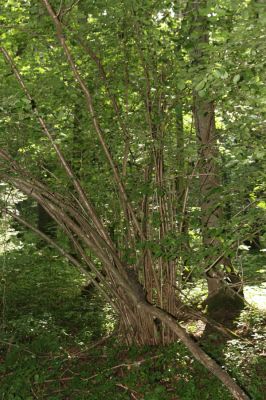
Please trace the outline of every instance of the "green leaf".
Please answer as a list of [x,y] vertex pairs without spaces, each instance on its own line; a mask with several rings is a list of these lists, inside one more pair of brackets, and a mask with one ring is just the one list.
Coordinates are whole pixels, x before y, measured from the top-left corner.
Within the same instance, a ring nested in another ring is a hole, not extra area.
[[185,82],[183,81],[179,81],[177,84],[177,88],[180,90],[184,90],[186,86]]
[[266,209],[266,202],[265,201],[261,201],[257,203],[257,207],[264,209]]
[[198,93],[198,94],[200,97],[204,97],[204,96],[206,92],[205,90],[200,90]]
[[221,79],[225,80],[226,79],[227,79],[229,75],[227,71],[224,71],[221,76]]
[[214,71],[212,72],[215,77],[217,78],[221,78],[223,74],[221,70],[220,70],[214,69],[216,70],[212,70]]
[[240,74],[236,74],[238,75],[235,75],[233,79],[233,83],[236,84],[238,83],[241,77]]
[[207,81],[203,80],[201,81],[196,85],[195,90],[197,91],[201,91],[205,86],[206,82]]

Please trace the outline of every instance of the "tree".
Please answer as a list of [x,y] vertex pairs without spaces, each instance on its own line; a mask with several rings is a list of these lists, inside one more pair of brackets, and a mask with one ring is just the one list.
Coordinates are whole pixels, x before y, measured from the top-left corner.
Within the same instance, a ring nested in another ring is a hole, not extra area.
[[[208,297],[207,302],[210,314],[214,317],[224,321],[229,319],[231,314],[231,319],[235,317],[234,307],[237,312],[245,305],[241,298],[243,291],[241,279],[232,265],[230,257],[224,255],[217,258],[216,248],[221,248],[221,242],[219,238],[220,231],[223,224],[223,210],[221,180],[221,172],[217,161],[219,156],[217,145],[219,138],[215,122],[215,99],[204,93],[205,81],[200,81],[195,87],[193,93],[193,110],[195,125],[195,129],[199,145],[200,202],[203,244],[207,251],[205,270],[208,286]],[[209,44],[209,25],[206,13],[208,13],[207,2],[196,2],[193,11],[193,17],[194,22],[191,34],[193,36],[192,43],[192,61],[201,74],[206,74],[207,66],[210,60],[211,48]]]
[[[120,317],[121,330],[128,342],[156,344],[169,342],[179,337],[199,360],[216,374],[230,389],[236,398],[246,398],[243,392],[187,335],[177,322],[177,317],[193,311],[184,306],[176,288],[177,274],[181,274],[177,260],[185,260],[193,251],[187,243],[193,229],[193,236],[198,228],[196,223],[188,225],[188,221],[197,219],[196,203],[197,187],[188,189],[190,174],[193,178],[197,155],[194,132],[190,132],[188,118],[191,107],[191,85],[186,70],[188,66],[188,53],[176,37],[181,25],[182,13],[188,12],[182,4],[181,16],[164,1],[155,5],[151,0],[144,6],[137,2],[124,8],[119,1],[105,6],[93,4],[89,11],[85,4],[60,6],[61,2],[53,2],[53,7],[45,0],[44,4],[51,18],[47,20],[45,8],[39,6],[25,7],[20,18],[30,22],[29,26],[35,33],[37,15],[47,36],[46,41],[40,41],[33,32],[32,42],[28,43],[22,59],[17,43],[26,39],[20,32],[10,30],[11,38],[5,41],[9,50],[1,49],[26,97],[26,101],[19,93],[20,127],[26,125],[27,143],[17,144],[7,142],[0,154],[2,179],[19,189],[39,203],[56,222],[75,248],[75,257],[64,244],[50,238],[33,226],[33,230],[43,237],[78,268],[86,273],[115,309]],[[40,180],[40,173],[32,165],[52,165],[57,158],[62,166],[48,173],[45,179]],[[200,109],[206,107],[213,117],[213,103],[199,100],[199,86],[194,92],[194,98],[197,103],[196,118],[200,116]],[[74,134],[84,149],[84,163],[80,163],[70,143]],[[13,98],[19,94],[13,76],[7,72]],[[10,121],[5,119],[5,126],[9,129],[16,127],[16,111]],[[54,41],[51,20],[54,24],[60,47]],[[30,129],[28,125],[35,124],[31,114],[38,120],[39,128]],[[86,107],[81,103],[77,85],[86,100]],[[6,211],[25,224],[9,207]],[[221,183],[212,180],[207,183],[215,188]],[[216,168],[216,163],[209,163],[207,167]],[[202,259],[204,252],[200,251],[197,256]],[[211,262],[205,262],[205,269],[209,268]],[[28,67],[36,72],[32,77]],[[203,192],[211,188],[202,185]],[[185,157],[189,152],[192,162]],[[48,84],[50,91],[42,90]]]

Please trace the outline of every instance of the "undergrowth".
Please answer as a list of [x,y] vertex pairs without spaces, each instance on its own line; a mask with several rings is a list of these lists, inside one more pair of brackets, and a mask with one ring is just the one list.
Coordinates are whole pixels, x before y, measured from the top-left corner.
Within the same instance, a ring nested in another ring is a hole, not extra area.
[[[211,376],[199,363],[193,360],[183,345],[178,342],[165,347],[135,347],[127,348],[118,342],[116,335],[111,336],[115,325],[115,316],[100,297],[92,290],[84,294],[81,289],[85,282],[82,276],[48,249],[25,252],[14,251],[2,256],[1,285],[0,375],[0,400],[29,400],[38,399],[61,400],[99,400],[106,399],[178,400],[201,399],[230,400],[231,396],[215,377]],[[219,348],[210,341],[202,344],[206,350],[236,378],[254,400],[263,400],[266,389],[264,381],[266,374],[265,354],[263,348],[265,318],[256,309],[243,312],[237,326],[239,338],[225,343],[221,343]]]

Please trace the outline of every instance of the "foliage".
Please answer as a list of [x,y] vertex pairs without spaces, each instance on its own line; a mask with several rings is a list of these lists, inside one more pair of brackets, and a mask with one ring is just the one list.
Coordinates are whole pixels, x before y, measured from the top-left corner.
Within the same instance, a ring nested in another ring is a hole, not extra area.
[[[227,394],[190,357],[180,343],[165,348],[124,350],[109,342],[101,347],[89,350],[91,343],[124,320],[124,331],[134,333],[134,340],[158,343],[153,318],[144,319],[150,329],[142,329],[140,315],[131,303],[130,290],[173,315],[177,315],[176,298],[204,311],[202,300],[206,292],[206,278],[220,277],[218,283],[233,288],[232,273],[244,280],[247,299],[253,285],[259,286],[264,275],[263,258],[265,247],[265,213],[263,159],[263,132],[265,121],[265,59],[263,54],[265,43],[263,5],[260,0],[205,0],[201,2],[155,0],[73,2],[69,0],[51,0],[53,19],[44,6],[46,2],[0,0],[1,70],[0,139],[0,193],[2,216],[0,249],[3,267],[1,272],[3,381],[3,395],[7,398],[102,398],[106,396],[120,398],[138,397],[148,400],[173,397],[173,389],[182,398],[226,398]],[[236,340],[219,349],[207,343],[204,348],[222,364],[224,359],[232,373],[257,400],[261,399],[259,368],[264,369],[260,356],[261,314],[249,311],[249,322],[239,322],[252,328],[251,346]],[[45,234],[37,201],[59,225],[48,232],[48,239],[79,269],[83,269],[83,276],[26,228],[18,228],[8,215],[24,219]],[[102,293],[80,291],[86,277],[93,281]],[[209,115],[210,121],[207,143],[203,143],[199,127]],[[132,363],[135,367],[112,369],[118,361]],[[120,313],[120,322],[105,303],[106,298]],[[162,324],[159,342],[171,338]],[[197,333],[197,324],[191,322],[190,334]],[[84,202],[79,185],[93,207]],[[147,357],[147,362],[136,365],[138,359]],[[245,362],[251,365],[245,372]]]

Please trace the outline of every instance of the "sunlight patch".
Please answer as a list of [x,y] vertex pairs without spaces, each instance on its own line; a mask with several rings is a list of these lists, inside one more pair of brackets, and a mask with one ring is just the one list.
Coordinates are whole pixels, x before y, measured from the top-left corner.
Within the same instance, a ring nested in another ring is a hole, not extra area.
[[244,290],[244,294],[247,301],[251,304],[257,307],[258,309],[266,311],[266,282],[262,283],[262,284],[254,286],[245,286]]

